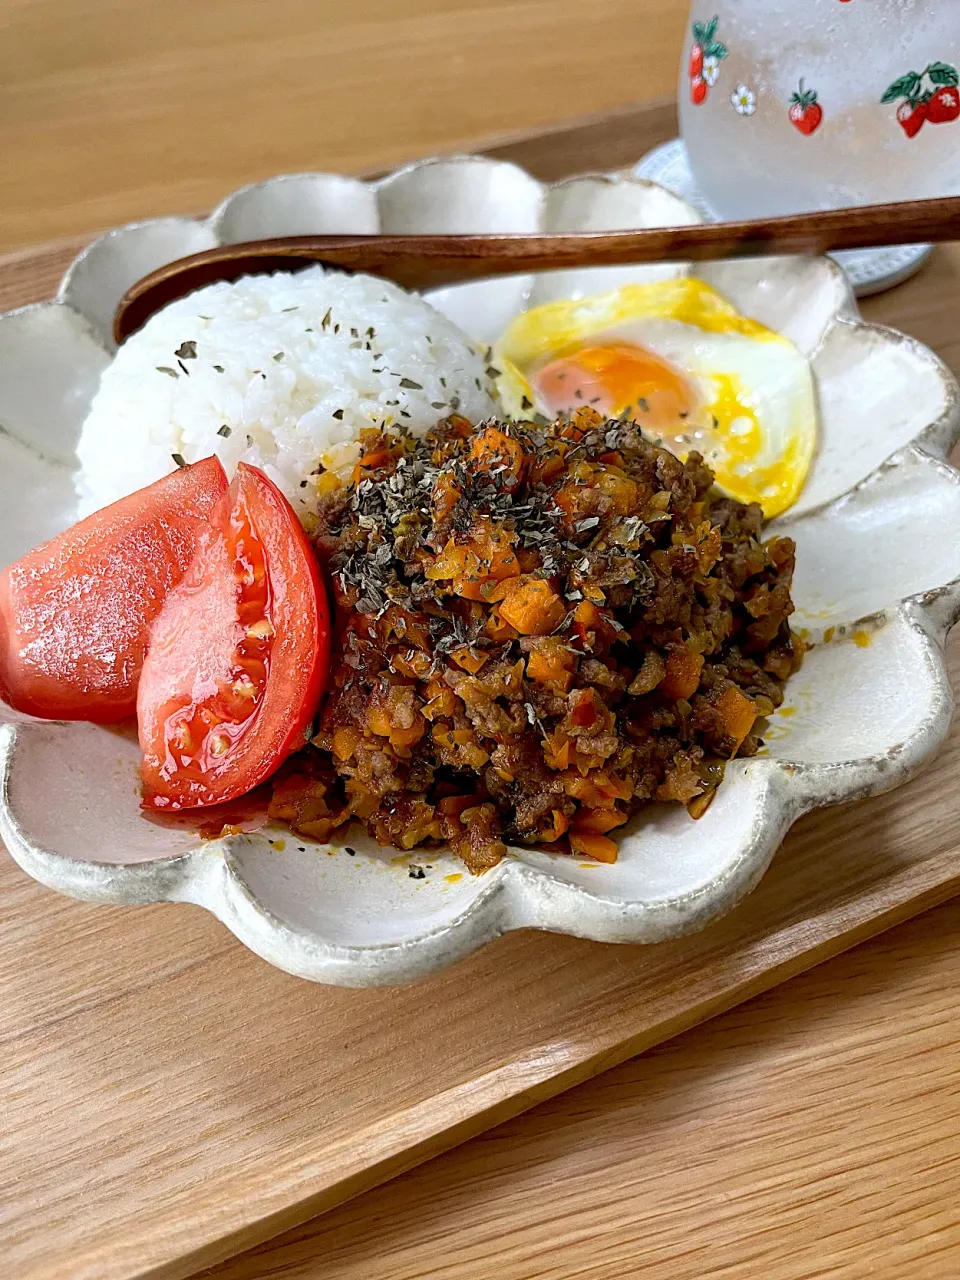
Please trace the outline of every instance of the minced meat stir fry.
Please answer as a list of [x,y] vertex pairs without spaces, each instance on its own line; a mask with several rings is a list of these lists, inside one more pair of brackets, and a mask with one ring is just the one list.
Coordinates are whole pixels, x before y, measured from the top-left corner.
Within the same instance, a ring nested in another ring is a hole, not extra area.
[[581,409],[569,422],[476,426],[455,415],[417,442],[397,432],[370,433],[349,488],[328,477],[316,547],[328,566],[335,596],[337,643],[327,696],[312,745],[292,758],[275,781],[271,814],[319,841],[355,817],[379,843],[406,849],[425,843],[448,844],[476,874],[498,863],[509,841],[614,862],[612,832],[647,802],[680,802],[697,817],[708,805],[725,760],[758,750],[757,721],[781,704],[783,684],[799,664],[802,646],[788,627],[795,544],[785,537],[761,541],[762,510],[724,498],[712,490],[712,473],[695,452],[685,464],[644,438],[635,424]]

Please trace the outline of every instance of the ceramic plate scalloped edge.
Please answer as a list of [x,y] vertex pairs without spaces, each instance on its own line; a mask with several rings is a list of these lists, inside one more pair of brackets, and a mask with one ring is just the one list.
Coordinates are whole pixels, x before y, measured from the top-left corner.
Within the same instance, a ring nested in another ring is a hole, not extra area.
[[[758,882],[790,824],[812,807],[877,793],[905,781],[937,750],[948,730],[954,704],[943,661],[943,640],[960,613],[960,555],[943,550],[960,514],[960,477],[945,460],[960,431],[957,385],[945,367],[919,343],[861,321],[842,273],[823,259],[780,259],[766,263],[716,264],[697,270],[749,313],[790,335],[814,364],[825,416],[824,448],[801,502],[778,526],[796,537],[810,583],[800,619],[819,643],[790,689],[796,719],[773,724],[768,754],[735,763],[707,816],[695,825],[681,812],[653,811],[630,824],[617,868],[592,867],[519,849],[479,881],[460,875],[454,863],[432,853],[433,874],[417,883],[360,839],[353,859],[277,840],[274,849],[262,833],[204,842],[150,828],[135,811],[135,745],[92,727],[19,721],[0,728],[0,832],[17,861],[41,882],[74,896],[106,902],[191,901],[211,910],[249,947],[277,966],[310,979],[353,985],[409,981],[442,967],[509,929],[535,926],[608,941],[652,942],[695,929],[731,907]],[[155,265],[227,238],[326,230],[465,230],[599,229],[696,220],[696,213],[659,187],[634,179],[593,174],[545,187],[516,166],[478,156],[413,164],[372,184],[336,175],[290,175],[245,187],[226,200],[205,223],[172,217],[121,228],[93,243],[67,271],[57,302],[0,317],[0,357],[20,354],[28,375],[19,385],[0,363],[0,460],[15,471],[10,450],[30,453],[30,466],[11,483],[45,484],[77,427],[103,361],[111,309],[125,286]],[[431,300],[487,341],[519,307],[575,289],[596,289],[685,267],[526,277],[438,291]],[[859,701],[848,713],[842,701],[854,664],[877,703],[867,729]],[[840,541],[847,572],[821,572],[824,545]],[[904,534],[905,511],[921,510],[920,531]],[[828,617],[839,639],[822,643]],[[844,600],[864,606],[845,615]]]

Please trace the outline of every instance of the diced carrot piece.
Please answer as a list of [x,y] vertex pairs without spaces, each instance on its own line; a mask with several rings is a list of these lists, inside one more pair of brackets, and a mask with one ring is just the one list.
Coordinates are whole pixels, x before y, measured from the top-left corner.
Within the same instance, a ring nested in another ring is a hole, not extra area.
[[362,455],[359,461],[359,466],[369,469],[374,469],[384,465],[389,460],[390,454],[388,448],[382,447]]
[[495,605],[500,603],[510,595],[516,586],[516,581],[511,578],[501,582],[492,583],[490,587],[485,594],[484,598],[486,603]]
[[564,778],[564,791],[572,798],[580,800],[582,804],[589,808],[612,808],[615,802],[615,798],[606,794],[593,782],[577,773],[572,773]]
[[610,793],[617,799],[625,801],[630,800],[633,795],[634,789],[633,784],[626,778],[621,779],[614,776],[607,779],[607,785]]
[[390,665],[392,670],[408,678],[413,679],[418,678],[417,674],[404,653],[396,653],[390,656]]
[[403,748],[411,746],[423,737],[427,726],[424,717],[418,714],[409,728],[394,728],[388,737],[392,746]]
[[578,604],[574,614],[573,631],[582,644],[586,645],[588,641],[588,635],[591,631],[596,632],[601,622],[602,616],[596,605],[588,600],[583,600]]
[[[462,598],[477,603],[490,603],[491,597],[495,595],[501,584],[497,579],[491,576],[474,578],[458,579],[454,582],[454,591]],[[519,565],[517,565],[513,572],[519,575]]]
[[617,845],[605,835],[570,831],[569,839],[572,850],[576,853],[588,856],[599,862],[610,864],[616,863],[618,854]]
[[556,490],[553,496],[554,503],[562,512],[568,522],[574,522],[579,515],[587,500],[586,496],[588,491],[585,485],[568,482]]
[[588,728],[596,723],[598,715],[592,691],[578,691],[579,695],[569,714],[570,723],[580,728]]
[[517,441],[496,427],[488,427],[480,435],[475,438],[471,446],[471,456],[480,467],[489,470],[502,466],[506,469],[502,478],[507,487],[511,487],[519,482],[522,473],[525,457],[522,447]]
[[576,411],[568,422],[562,427],[561,434],[574,440],[580,440],[585,434],[599,426],[603,420],[602,416],[594,409],[588,406],[584,406]]
[[548,454],[544,459],[533,458],[530,463],[530,484],[548,484],[563,472],[565,465],[564,459],[561,453]]
[[725,690],[715,704],[715,709],[721,718],[725,735],[735,744],[730,754],[732,758],[752,728],[757,717],[757,705],[736,687],[732,686]]
[[483,530],[483,537],[474,537],[473,544],[489,576],[498,582],[520,574],[520,564],[512,542],[512,535],[502,529],[495,529],[484,523]]
[[573,678],[574,657],[558,639],[548,637],[541,640],[528,655],[526,673],[528,678],[561,693],[568,693]]
[[532,655],[528,660],[527,673],[528,677],[548,689],[559,694],[565,694],[569,691],[575,674],[570,670],[550,663],[539,657],[534,659]]
[[610,809],[593,809],[581,808],[575,815],[570,827],[576,834],[605,834],[609,831],[621,825],[627,821],[627,815],[616,808]]
[[471,600],[482,601],[490,599],[490,590],[498,582],[519,575],[520,565],[513,546],[512,535],[502,529],[493,527],[487,519],[477,521],[466,540],[458,542],[456,538],[449,539],[434,562],[426,571],[426,578],[435,581],[449,579],[456,594]]
[[547,635],[554,631],[563,619],[566,611],[563,601],[546,580],[535,578],[510,579],[510,591],[500,605],[500,616],[522,635]]
[[384,466],[390,459],[390,451],[384,447],[379,447],[362,455],[352,472],[352,483],[356,488],[366,477],[366,473],[370,470]]
[[433,696],[422,709],[422,713],[428,720],[432,721],[439,717],[447,717],[453,715],[457,709],[457,697],[450,688],[444,688],[441,692]]
[[517,630],[501,618],[499,607],[494,605],[489,614],[485,627],[487,633],[496,643],[505,643],[517,638]]
[[406,641],[420,649],[427,650],[431,645],[429,629],[425,618],[397,605],[390,605],[379,625],[386,636],[393,636]]
[[476,796],[463,796],[454,795],[450,796],[444,796],[442,800],[436,801],[436,806],[443,814],[461,813],[475,803]]
[[367,713],[367,723],[372,732],[383,737],[389,737],[393,731],[393,727],[385,710],[381,707],[371,707]]
[[458,698],[451,688],[442,679],[435,679],[427,683],[425,691],[428,702],[421,710],[428,719],[433,720],[443,716],[452,716],[457,710],[462,708]]
[[429,580],[453,579],[462,575],[471,567],[479,571],[479,559],[466,543],[459,543],[452,536],[446,543],[432,564],[425,570],[425,576]]
[[672,491],[665,489],[658,491],[651,495],[647,502],[645,511],[654,514],[660,514],[669,510],[672,498]]
[[458,817],[467,809],[475,804],[475,796],[451,795],[440,799],[437,806],[446,817]]
[[592,483],[610,502],[613,512],[620,515],[630,514],[636,509],[638,498],[637,483],[618,466],[607,464],[596,467]]
[[688,699],[695,693],[699,685],[704,660],[702,655],[683,648],[676,648],[668,656],[666,662],[666,674],[659,686],[659,691],[666,697],[673,700]]
[[551,813],[549,825],[539,830],[536,838],[545,843],[552,843],[557,840],[567,831],[570,824],[569,819],[560,810],[554,809]]
[[610,514],[623,515],[635,512],[638,500],[638,488],[636,482],[619,467],[615,465],[582,461],[574,465],[569,472],[570,478],[554,493],[554,501],[564,514],[568,523],[574,523],[586,514],[594,514],[599,511]]
[[697,541],[698,566],[702,574],[708,574],[720,558],[722,551],[722,535],[720,530],[717,526],[711,525],[709,521],[703,521],[698,524],[696,533]]
[[441,721],[434,724],[432,730],[432,738],[439,747],[455,753],[458,766],[465,766],[479,770],[489,762],[489,753],[483,750],[472,730],[454,730],[446,723]]
[[338,758],[345,760],[351,757],[362,738],[360,731],[351,726],[342,726],[335,729],[333,736],[333,751]]
[[474,434],[475,430],[474,424],[468,419],[462,415],[458,414],[452,414],[447,417],[446,422],[447,427],[457,436],[462,439],[468,438]]
[[451,473],[444,471],[439,474],[435,483],[433,495],[433,502],[435,513],[435,517],[438,521],[444,519],[450,512],[459,500],[461,495],[459,488],[456,484]]
[[543,740],[544,754],[545,761],[549,767],[557,771],[564,771],[569,767],[572,747],[571,741],[558,730]]
[[426,679],[432,672],[434,665],[434,660],[426,653],[421,650],[409,649],[403,652],[398,651],[391,654],[390,660],[391,666],[398,673],[412,679]]
[[488,587],[494,580],[487,577],[471,577],[455,578],[452,584],[454,593],[462,598],[474,601],[482,601],[484,597],[484,588]]
[[464,646],[450,652],[450,657],[455,663],[472,675],[477,673],[487,661],[489,654],[475,649],[469,646]]

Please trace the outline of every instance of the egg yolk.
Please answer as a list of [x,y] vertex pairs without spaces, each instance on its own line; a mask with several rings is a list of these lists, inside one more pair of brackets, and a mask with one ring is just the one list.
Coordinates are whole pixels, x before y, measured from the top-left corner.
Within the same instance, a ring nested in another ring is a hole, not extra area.
[[634,417],[653,430],[675,426],[695,409],[697,398],[690,382],[669,363],[644,348],[622,343],[614,343],[582,348],[545,364],[532,376],[532,384],[542,402],[555,414],[568,413],[588,404],[607,416],[617,416],[632,408]]

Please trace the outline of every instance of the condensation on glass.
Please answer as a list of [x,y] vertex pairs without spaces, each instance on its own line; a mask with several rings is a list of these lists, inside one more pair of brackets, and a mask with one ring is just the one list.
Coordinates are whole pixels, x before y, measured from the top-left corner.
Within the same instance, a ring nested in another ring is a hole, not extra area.
[[680,74],[680,119],[690,164],[701,191],[717,214],[732,219],[891,200],[960,193],[960,0],[694,0]]

